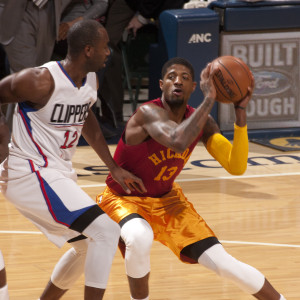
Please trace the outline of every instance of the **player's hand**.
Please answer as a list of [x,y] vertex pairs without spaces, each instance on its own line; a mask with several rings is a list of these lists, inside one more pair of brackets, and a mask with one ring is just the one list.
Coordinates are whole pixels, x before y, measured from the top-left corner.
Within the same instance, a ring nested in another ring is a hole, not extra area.
[[214,99],[216,99],[216,91],[215,87],[213,83],[213,76],[217,70],[212,68],[212,64],[210,62],[202,71],[200,75],[200,87],[204,95],[204,97],[208,97]]
[[245,97],[239,101],[234,104],[234,105],[236,109],[240,109],[241,108],[246,109],[247,106],[249,101],[251,100],[255,84],[255,82],[252,72],[251,74],[251,86],[248,87],[248,91]]
[[138,191],[139,193],[143,193],[147,192],[147,191],[141,179],[137,177],[131,173],[122,168],[118,168],[111,172],[111,174],[114,180],[120,184],[123,189],[127,194],[131,194],[132,191]]

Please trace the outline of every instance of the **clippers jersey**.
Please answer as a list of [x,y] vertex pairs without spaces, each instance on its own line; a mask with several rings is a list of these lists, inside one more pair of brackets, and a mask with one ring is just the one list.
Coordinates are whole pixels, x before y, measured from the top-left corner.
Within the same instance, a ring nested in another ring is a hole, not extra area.
[[[172,150],[162,145],[151,138],[138,145],[129,145],[125,144],[125,131],[124,131],[118,144],[114,155],[114,159],[118,165],[131,172],[142,180],[148,192],[141,194],[137,191],[132,191],[130,196],[151,197],[160,197],[170,191],[176,178],[184,167],[197,143],[202,135],[202,131],[200,134],[190,146],[182,153],[176,153]],[[125,195],[125,193],[122,189],[119,184],[114,181],[109,173],[106,182],[109,188],[121,195]],[[188,105],[187,106],[185,116],[186,119],[193,113],[195,109]],[[161,107],[163,106],[160,98],[147,102],[147,104],[152,103]]]
[[10,156],[18,157],[29,161],[38,167],[48,167],[58,169],[64,171],[70,171],[72,168],[71,160],[75,152],[76,146],[80,137],[85,120],[87,118],[89,108],[94,104],[97,99],[97,82],[95,73],[88,73],[82,86],[78,89],[59,62],[52,61],[40,66],[48,69],[53,77],[55,86],[52,94],[47,104],[41,109],[33,109],[24,102],[17,105],[14,113],[13,122],[13,132],[10,152]]

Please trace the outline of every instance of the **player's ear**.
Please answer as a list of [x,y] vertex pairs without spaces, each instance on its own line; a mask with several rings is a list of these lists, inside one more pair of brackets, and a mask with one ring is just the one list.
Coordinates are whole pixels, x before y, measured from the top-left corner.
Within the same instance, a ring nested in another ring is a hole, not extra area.
[[197,82],[194,81],[193,84],[192,88],[194,93],[195,90],[197,85]]
[[162,90],[163,86],[163,80],[160,79],[159,82],[160,89]]
[[90,46],[91,45],[86,45],[84,49],[85,54],[87,57],[91,57],[91,55],[92,55],[94,51],[94,47]]

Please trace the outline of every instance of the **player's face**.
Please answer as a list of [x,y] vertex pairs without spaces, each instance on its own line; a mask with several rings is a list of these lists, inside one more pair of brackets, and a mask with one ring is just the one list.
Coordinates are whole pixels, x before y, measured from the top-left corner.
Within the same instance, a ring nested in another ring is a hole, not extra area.
[[193,80],[192,75],[190,71],[186,66],[178,64],[174,64],[168,68],[166,73],[164,77],[160,82],[160,87],[163,93],[163,97],[170,105],[174,105],[179,106],[187,103],[190,97],[191,93],[195,90],[196,84]]
[[101,40],[97,43],[94,49],[94,53],[92,61],[92,66],[96,72],[97,71],[105,67],[105,64],[110,54],[110,50],[108,44],[109,40],[107,32],[104,28],[101,28],[100,31],[101,36]]

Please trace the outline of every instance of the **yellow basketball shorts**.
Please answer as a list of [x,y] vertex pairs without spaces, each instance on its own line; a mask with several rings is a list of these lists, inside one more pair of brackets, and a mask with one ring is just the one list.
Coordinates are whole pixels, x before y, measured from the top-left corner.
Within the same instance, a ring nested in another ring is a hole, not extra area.
[[97,203],[114,221],[118,223],[126,217],[133,213],[138,214],[146,220],[150,225],[154,233],[154,239],[162,243],[172,250],[179,259],[185,262],[195,263],[196,261],[189,261],[183,258],[180,254],[181,250],[187,246],[211,237],[215,237],[214,233],[206,223],[204,219],[197,213],[193,206],[184,195],[180,186],[175,182],[171,191],[162,197],[158,198],[148,197],[124,196],[115,194],[107,186],[103,193],[97,195]]

